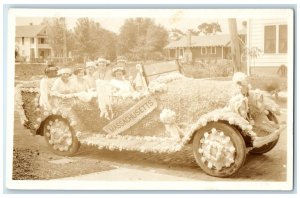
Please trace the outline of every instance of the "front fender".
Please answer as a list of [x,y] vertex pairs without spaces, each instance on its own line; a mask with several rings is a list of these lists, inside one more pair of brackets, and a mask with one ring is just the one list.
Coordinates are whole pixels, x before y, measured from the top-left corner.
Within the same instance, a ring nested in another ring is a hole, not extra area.
[[195,132],[205,126],[210,122],[218,122],[218,121],[222,122],[226,122],[234,127],[238,128],[241,133],[244,136],[250,136],[252,140],[256,135],[252,130],[252,126],[249,122],[239,115],[225,108],[221,109],[218,109],[203,115],[199,118],[197,122],[193,124],[190,128],[189,135],[185,137],[185,143],[189,142],[192,138]]

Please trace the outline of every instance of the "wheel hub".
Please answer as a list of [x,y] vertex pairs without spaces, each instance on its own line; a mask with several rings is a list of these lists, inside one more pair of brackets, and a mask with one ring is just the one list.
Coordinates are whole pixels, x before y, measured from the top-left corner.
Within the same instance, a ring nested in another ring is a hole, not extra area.
[[219,131],[214,128],[212,128],[210,132],[205,132],[203,137],[200,140],[200,146],[198,151],[202,156],[201,160],[206,164],[208,168],[220,170],[225,167],[230,167],[234,162],[235,154],[236,150],[229,136],[224,135],[223,131]]
[[53,121],[50,121],[46,127],[47,130],[45,135],[47,136],[49,140],[49,144],[52,145],[53,149],[61,151],[68,151],[70,146],[72,145],[72,135],[71,131],[69,127],[64,121],[56,119],[53,123]]

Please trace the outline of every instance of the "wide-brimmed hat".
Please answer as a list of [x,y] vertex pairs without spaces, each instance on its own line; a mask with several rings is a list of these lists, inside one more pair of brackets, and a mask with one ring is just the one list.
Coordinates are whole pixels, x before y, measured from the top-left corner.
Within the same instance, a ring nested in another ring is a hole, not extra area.
[[118,56],[117,59],[117,63],[122,63],[120,62],[125,63],[127,62],[126,57],[122,56]]
[[118,71],[122,71],[124,76],[126,73],[126,71],[124,67],[120,66],[114,66],[112,69],[112,76],[115,77],[115,73]]
[[60,68],[62,69],[58,70],[58,75],[67,74],[71,75],[72,73],[71,69],[69,68]]
[[102,63],[107,64],[107,60],[103,58],[98,58],[97,61],[97,63]]
[[82,67],[79,67],[75,68],[75,69],[73,73],[76,75],[80,72],[82,71],[85,72],[85,69]]
[[96,63],[92,61],[88,61],[90,62],[86,62],[86,68],[93,67],[91,68],[96,68]]
[[49,78],[57,77],[59,68],[55,66],[47,66],[44,71],[46,76],[51,77]]

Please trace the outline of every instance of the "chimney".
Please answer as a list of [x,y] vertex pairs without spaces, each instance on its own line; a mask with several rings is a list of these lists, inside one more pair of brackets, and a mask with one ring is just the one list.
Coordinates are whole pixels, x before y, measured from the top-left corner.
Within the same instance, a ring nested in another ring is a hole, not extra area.
[[192,35],[191,30],[187,30],[186,34],[186,38],[187,40],[186,39],[187,44],[186,42],[187,46],[187,47],[191,47],[191,41],[192,37],[191,39]]

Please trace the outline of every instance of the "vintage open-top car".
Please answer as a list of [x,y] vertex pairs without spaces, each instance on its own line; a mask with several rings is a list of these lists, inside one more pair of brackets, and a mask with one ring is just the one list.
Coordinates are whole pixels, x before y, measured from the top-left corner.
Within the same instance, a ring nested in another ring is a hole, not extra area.
[[[280,113],[278,106],[260,90],[248,90],[244,92],[242,80],[198,79],[188,78],[181,74],[179,68],[176,64],[171,63],[164,65],[143,66],[139,68],[140,74],[146,85],[142,90],[129,93],[117,94],[106,91],[109,83],[101,81],[97,85],[101,90],[87,93],[58,94],[50,92],[44,93],[39,87],[39,82],[30,82],[17,85],[16,90],[16,96],[23,124],[34,134],[44,136],[48,145],[57,155],[73,156],[78,150],[81,144],[94,145],[100,149],[119,150],[126,150],[158,153],[179,151],[186,145],[192,143],[194,157],[203,171],[210,175],[220,177],[227,177],[237,172],[244,162],[248,152],[261,154],[269,151],[276,145],[281,129],[275,116]],[[43,93],[47,95],[50,107],[46,108],[40,105],[39,101]]]

